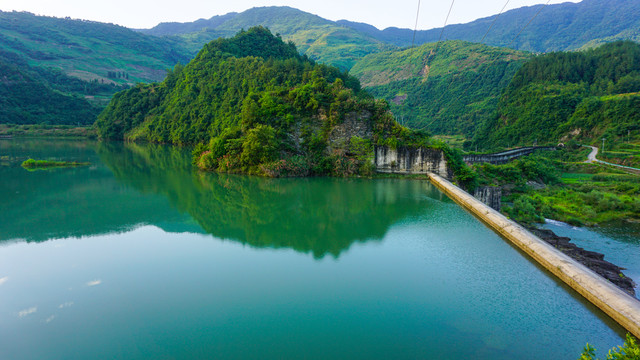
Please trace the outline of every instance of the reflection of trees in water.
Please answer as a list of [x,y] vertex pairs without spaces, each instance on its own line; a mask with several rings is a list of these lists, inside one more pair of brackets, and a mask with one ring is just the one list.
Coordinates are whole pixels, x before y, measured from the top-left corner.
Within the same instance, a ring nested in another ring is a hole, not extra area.
[[97,149],[101,158],[120,180],[146,193],[159,193],[165,195],[179,211],[188,212],[200,225],[203,229],[217,237],[230,239],[258,247],[289,248],[303,252],[311,252],[316,258],[329,254],[337,256],[357,241],[380,240],[394,223],[429,206],[429,201],[425,198],[426,182],[395,180],[376,180],[318,178],[296,179],[270,179],[222,174],[204,173],[191,169],[189,152],[183,149],[154,145],[126,144],[123,148],[117,144],[104,144]]
[[53,158],[72,161],[89,161],[93,165],[89,167],[32,172],[28,172],[21,168],[19,163],[0,167],[0,214],[0,240],[21,239],[28,241],[43,241],[53,238],[77,237],[127,231],[139,224],[161,222],[176,222],[185,220],[175,210],[168,206],[167,200],[161,196],[146,196],[129,189],[115,180],[110,170],[101,165],[95,151],[98,144],[94,142],[62,140],[43,140],[21,139],[9,142],[0,142],[0,149],[3,154],[9,154],[13,157],[20,158],[27,156],[44,159]]

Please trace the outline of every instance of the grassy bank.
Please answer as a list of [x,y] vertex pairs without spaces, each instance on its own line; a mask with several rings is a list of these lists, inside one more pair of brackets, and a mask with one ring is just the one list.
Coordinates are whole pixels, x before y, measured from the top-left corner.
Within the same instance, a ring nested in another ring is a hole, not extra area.
[[96,138],[96,131],[90,126],[58,125],[48,125],[44,124],[28,125],[0,124],[0,137],[54,137],[77,138]]
[[542,152],[501,165],[482,164],[474,166],[481,185],[502,187],[504,195],[502,213],[519,222],[527,225],[544,222],[544,217],[565,222],[575,225],[583,225],[592,226],[617,220],[640,221],[640,199],[637,195],[640,191],[640,176],[627,174],[602,165],[582,163],[588,152],[578,147],[571,147],[554,152]]

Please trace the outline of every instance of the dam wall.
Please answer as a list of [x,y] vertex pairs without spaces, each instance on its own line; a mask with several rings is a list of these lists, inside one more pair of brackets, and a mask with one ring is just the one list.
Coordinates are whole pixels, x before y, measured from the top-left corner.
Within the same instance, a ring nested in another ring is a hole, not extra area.
[[430,172],[429,177],[433,184],[464,208],[480,219],[492,229],[532,258],[542,266],[580,294],[590,302],[599,308],[635,336],[640,338],[640,301],[634,298],[583,265],[577,262],[522,227],[486,205],[437,174]]
[[434,173],[450,180],[453,175],[447,163],[443,152],[438,149],[419,147],[398,147],[394,149],[384,146],[376,146],[374,151],[375,153],[374,163],[377,171],[383,173],[406,174],[423,174]]

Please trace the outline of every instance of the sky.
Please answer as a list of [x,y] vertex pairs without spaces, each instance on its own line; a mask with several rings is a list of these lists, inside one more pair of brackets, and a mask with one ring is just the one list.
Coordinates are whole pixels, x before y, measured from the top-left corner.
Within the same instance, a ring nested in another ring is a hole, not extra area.
[[[415,26],[418,0],[393,0],[389,1],[365,0],[222,0],[115,0],[103,1],[81,0],[0,0],[0,11],[26,11],[39,15],[66,17],[112,23],[132,28],[150,28],[161,22],[187,22],[233,12],[241,12],[253,7],[266,6],[290,6],[332,20],[343,19],[371,24],[381,29],[389,27],[411,28]],[[479,18],[497,14],[506,4],[508,0],[453,0],[454,4],[448,24],[465,23]],[[443,26],[451,4],[450,0],[421,0],[421,6],[417,29],[429,29]],[[546,3],[548,0],[509,0],[507,9]],[[566,0],[550,0],[550,4],[569,2]],[[574,3],[580,0],[569,0]]]

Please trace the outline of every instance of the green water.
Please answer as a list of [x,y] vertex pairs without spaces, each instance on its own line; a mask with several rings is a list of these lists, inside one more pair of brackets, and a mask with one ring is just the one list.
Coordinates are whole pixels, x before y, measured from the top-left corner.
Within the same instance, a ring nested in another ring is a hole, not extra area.
[[[0,359],[262,359],[335,358],[358,359],[576,359],[587,340],[602,351],[622,343],[623,330],[424,181],[340,179],[268,179],[200,173],[191,169],[189,152],[169,147],[17,139],[0,142]],[[29,172],[18,166],[26,157],[91,162],[89,167]]]

